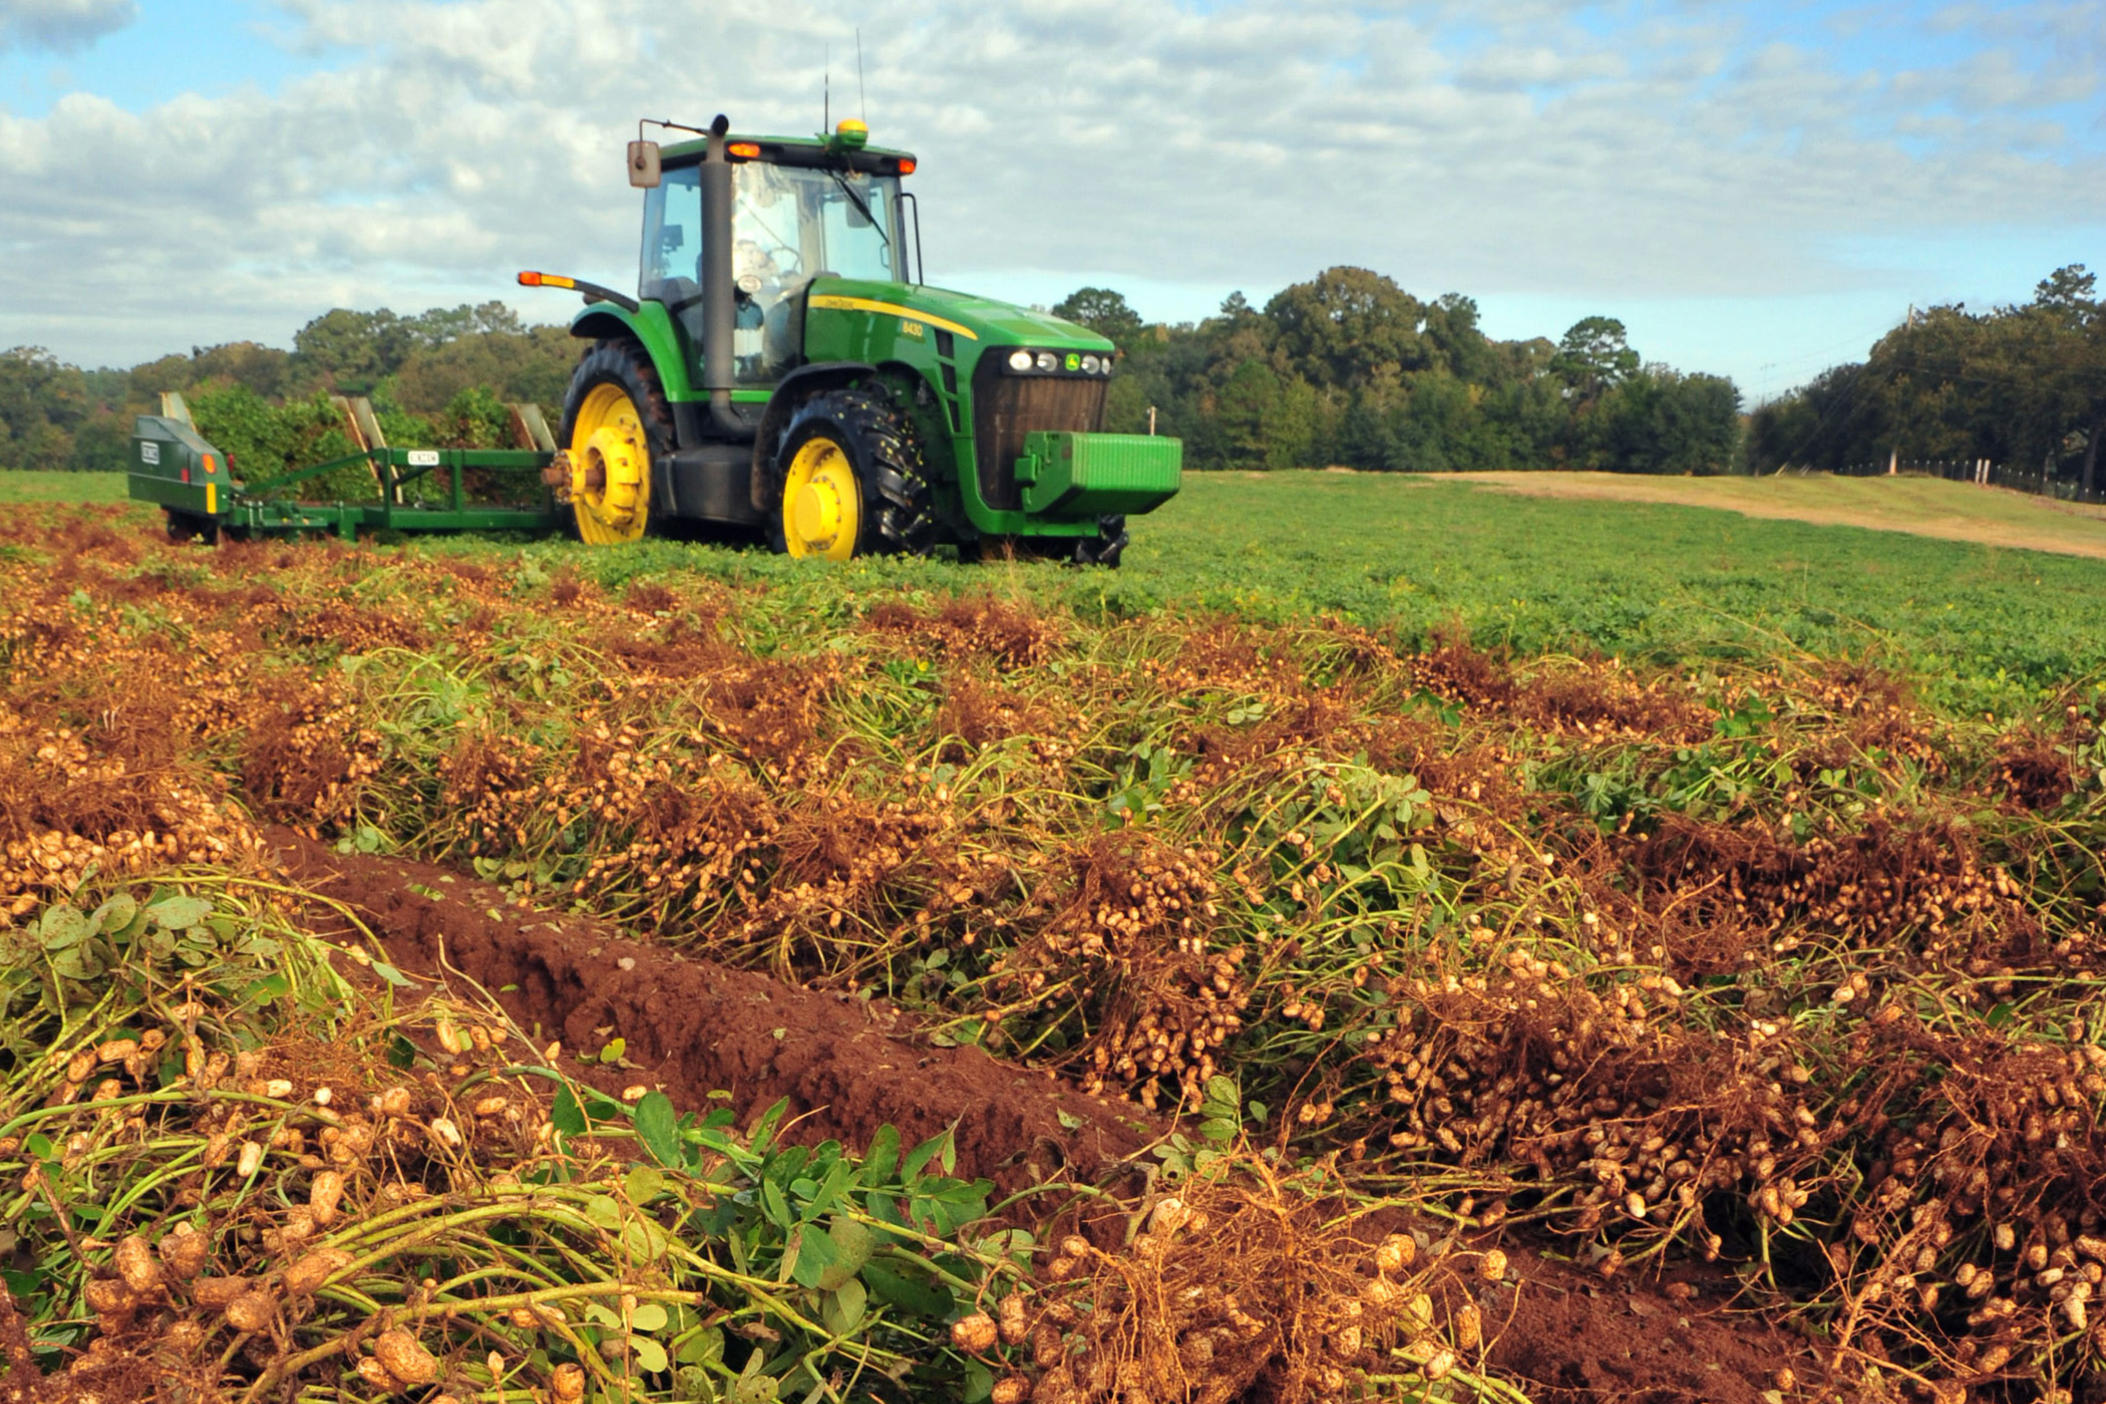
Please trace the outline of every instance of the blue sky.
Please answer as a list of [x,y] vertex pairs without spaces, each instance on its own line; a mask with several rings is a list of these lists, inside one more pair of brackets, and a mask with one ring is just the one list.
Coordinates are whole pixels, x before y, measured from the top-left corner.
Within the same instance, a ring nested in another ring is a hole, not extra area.
[[[811,125],[827,46],[843,96],[862,26],[872,120],[882,138],[919,150],[930,268],[937,280],[1043,304],[1086,282],[1121,288],[1146,316],[1189,321],[1240,289],[1255,301],[1334,262],[1376,267],[1419,295],[1470,293],[1494,335],[1552,335],[1593,312],[1621,317],[1646,357],[1733,376],[1753,403],[1861,352],[1914,304],[2015,302],[2060,263],[2106,264],[2106,3],[1562,3],[1558,0],[1334,4],[1319,0],[1045,0],[1028,6],[975,0],[782,0],[760,25],[690,0],[0,0],[0,345],[32,343],[92,365],[241,337],[280,343],[330,305],[413,307],[518,295],[510,271],[539,264],[619,283],[633,260],[634,198],[614,168],[637,115],[732,113],[741,126]],[[567,303],[520,301],[529,316],[561,317]]]

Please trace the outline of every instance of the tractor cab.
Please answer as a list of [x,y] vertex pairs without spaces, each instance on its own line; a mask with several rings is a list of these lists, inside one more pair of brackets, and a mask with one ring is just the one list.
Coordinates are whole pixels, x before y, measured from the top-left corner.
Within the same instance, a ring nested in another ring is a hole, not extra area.
[[708,143],[692,143],[662,152],[658,183],[646,188],[638,298],[663,304],[681,330],[691,376],[702,382],[708,329],[704,308],[708,247],[720,238],[730,251],[734,311],[729,363],[737,387],[771,387],[802,360],[805,295],[821,277],[905,284],[911,271],[899,177],[915,165],[904,153],[867,150],[858,124],[846,123],[832,140],[734,136],[722,145],[730,176],[729,229],[712,229],[705,223],[702,179]]

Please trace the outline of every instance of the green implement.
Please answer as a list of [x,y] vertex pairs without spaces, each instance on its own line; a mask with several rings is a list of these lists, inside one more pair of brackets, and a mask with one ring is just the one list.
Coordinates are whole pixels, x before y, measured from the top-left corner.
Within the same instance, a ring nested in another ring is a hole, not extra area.
[[[365,531],[514,531],[544,533],[562,529],[569,515],[555,504],[545,480],[555,454],[541,451],[371,448],[250,485],[236,478],[227,456],[201,437],[177,397],[168,397],[163,414],[136,417],[129,475],[130,497],[164,507],[171,537],[208,539],[332,532],[348,540]],[[304,500],[299,489],[353,465],[371,471],[377,500],[356,502]],[[469,500],[466,480],[473,474],[525,506],[492,505]]]

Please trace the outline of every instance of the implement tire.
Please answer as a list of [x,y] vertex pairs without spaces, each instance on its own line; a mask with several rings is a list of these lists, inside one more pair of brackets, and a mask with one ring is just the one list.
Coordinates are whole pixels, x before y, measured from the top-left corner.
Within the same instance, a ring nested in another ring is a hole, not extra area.
[[626,339],[602,339],[579,359],[566,394],[557,441],[566,453],[570,470],[569,494],[578,534],[587,544],[612,545],[637,540],[652,528],[651,483],[653,465],[672,453],[675,441],[673,419],[654,365],[639,343]]
[[201,540],[208,545],[217,545],[220,534],[220,526],[216,518],[173,508],[164,508],[167,538],[173,543],[183,543],[193,540]]
[[881,390],[847,387],[819,392],[797,407],[788,420],[775,455],[777,508],[771,528],[771,544],[795,556],[844,560],[870,554],[926,554],[939,535],[923,453],[908,416]]

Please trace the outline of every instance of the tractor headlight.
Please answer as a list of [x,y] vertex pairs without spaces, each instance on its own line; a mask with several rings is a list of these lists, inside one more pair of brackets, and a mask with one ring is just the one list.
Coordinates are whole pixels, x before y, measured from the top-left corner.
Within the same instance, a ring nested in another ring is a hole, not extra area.
[[1048,351],[1040,351],[1036,357],[1036,369],[1042,373],[1054,373],[1060,368],[1060,359],[1055,353]]
[[1081,361],[1081,368],[1084,373],[1093,375],[1099,372],[1101,362],[1095,354],[1085,354]]
[[1012,372],[1023,373],[1030,371],[1034,363],[1032,353],[1026,350],[1020,349],[1014,351],[1009,355],[1007,365]]

